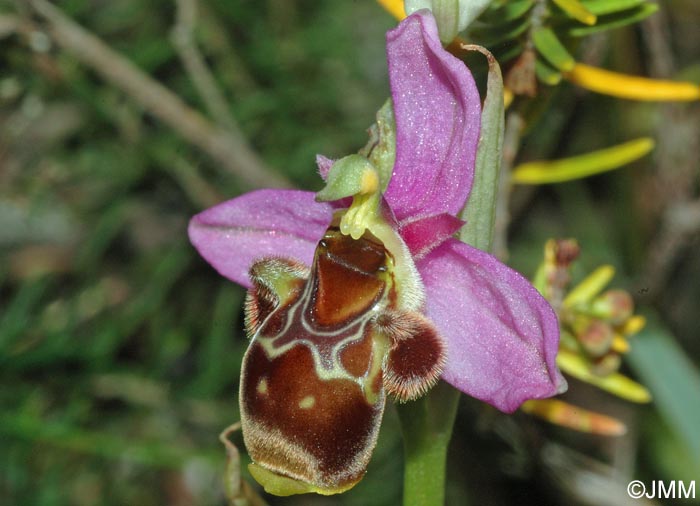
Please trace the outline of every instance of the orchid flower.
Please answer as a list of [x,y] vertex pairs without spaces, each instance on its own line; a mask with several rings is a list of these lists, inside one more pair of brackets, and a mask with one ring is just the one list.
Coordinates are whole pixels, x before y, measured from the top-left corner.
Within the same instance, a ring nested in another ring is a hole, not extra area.
[[464,223],[456,216],[466,204],[472,185],[481,114],[479,94],[468,68],[442,48],[433,16],[424,9],[412,15],[386,35],[392,103],[378,114],[377,143],[366,153],[334,161],[319,156],[319,169],[327,184],[320,193],[271,189],[254,191],[209,209],[192,218],[188,234],[201,255],[222,275],[250,289],[246,307],[246,326],[252,340],[244,360],[241,382],[241,412],[245,442],[252,459],[251,473],[268,491],[282,495],[311,491],[329,495],[347,490],[362,478],[375,443],[387,394],[402,402],[419,397],[440,378],[458,389],[509,413],[526,400],[553,396],[566,386],[556,364],[560,328],[552,308],[525,278],[490,255],[452,238]]

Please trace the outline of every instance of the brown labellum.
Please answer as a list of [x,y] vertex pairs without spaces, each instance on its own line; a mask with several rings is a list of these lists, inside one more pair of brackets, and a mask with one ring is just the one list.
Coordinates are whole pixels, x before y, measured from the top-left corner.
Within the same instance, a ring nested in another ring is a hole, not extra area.
[[243,362],[240,390],[240,406],[245,444],[252,459],[251,472],[267,491],[279,495],[309,492],[332,494],[344,491],[355,485],[364,474],[376,441],[384,409],[386,391],[400,400],[416,399],[438,379],[444,360],[444,345],[430,322],[421,315],[397,309],[392,256],[372,234],[367,231],[358,241],[344,235],[333,225],[317,246],[313,265],[307,278],[304,266],[282,259],[266,259],[255,264],[250,271],[254,286],[249,292],[246,304],[246,329],[253,337]]

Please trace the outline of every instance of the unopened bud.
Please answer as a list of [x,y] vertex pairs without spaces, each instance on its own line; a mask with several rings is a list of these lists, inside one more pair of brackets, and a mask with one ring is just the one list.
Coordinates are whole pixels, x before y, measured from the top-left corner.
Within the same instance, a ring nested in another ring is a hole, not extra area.
[[618,371],[621,364],[621,356],[615,352],[611,352],[595,360],[591,365],[591,372],[598,376],[607,376]]
[[580,251],[580,247],[578,243],[575,239],[557,239],[555,245],[555,256],[557,264],[561,267],[567,268],[579,255]]
[[599,357],[605,355],[610,349],[614,336],[614,331],[609,324],[601,320],[592,318],[581,317],[574,323],[574,328],[579,342],[587,354],[593,357]]
[[591,313],[597,317],[605,320],[616,326],[622,325],[632,316],[634,309],[634,303],[629,293],[623,290],[608,290],[595,299],[591,305]]

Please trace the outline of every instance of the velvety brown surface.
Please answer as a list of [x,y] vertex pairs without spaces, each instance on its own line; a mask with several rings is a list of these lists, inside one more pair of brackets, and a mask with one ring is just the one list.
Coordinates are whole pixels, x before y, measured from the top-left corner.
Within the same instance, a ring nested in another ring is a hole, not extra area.
[[[312,455],[325,481],[337,485],[335,477],[355,466],[355,461],[368,451],[368,444],[383,410],[383,398],[374,405],[369,405],[357,383],[347,380],[320,380],[315,373],[313,358],[308,347],[299,344],[273,360],[268,359],[260,344],[253,343],[244,363],[245,373],[241,390],[243,411],[249,416],[249,423],[257,423],[279,430],[292,447],[298,447]],[[269,448],[262,444],[256,447],[247,446],[253,460],[263,465],[280,455],[278,448]],[[313,407],[305,409],[300,407],[301,400],[311,396],[314,400]],[[264,394],[258,391],[258,385],[263,378],[267,384],[267,390]],[[286,466],[284,462],[269,462],[277,468]]]

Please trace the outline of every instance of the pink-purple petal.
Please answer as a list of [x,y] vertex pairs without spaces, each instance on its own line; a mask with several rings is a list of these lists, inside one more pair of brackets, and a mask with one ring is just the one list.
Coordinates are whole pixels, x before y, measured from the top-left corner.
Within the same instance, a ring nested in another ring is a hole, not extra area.
[[446,51],[441,45],[434,19],[428,10],[422,10],[405,19],[398,27],[387,34],[387,50],[390,81],[396,125],[396,158],[392,178],[385,194],[398,220],[447,213],[456,215],[464,205],[471,188],[480,127],[480,98],[471,74],[463,62]]
[[219,204],[193,217],[190,222],[188,231],[191,242],[206,261],[225,277],[249,288],[248,270],[255,260],[272,256],[292,258],[310,266],[317,243],[322,237],[332,218],[332,208],[329,204],[314,202],[315,193],[293,190],[258,190]]
[[464,222],[454,216],[445,213],[437,215],[411,221],[402,223],[400,227],[399,232],[415,260],[419,260],[452,236],[463,226]]
[[325,181],[327,180],[328,174],[331,168],[335,161],[320,154],[316,154],[316,162],[318,170],[320,177]]
[[559,328],[556,315],[548,303],[525,278],[490,255],[454,239],[449,239],[417,264],[426,288],[427,298],[427,313],[446,340],[449,356],[442,378],[465,393],[489,403],[506,412],[513,412],[526,400],[552,396],[565,389],[565,382],[556,365],[559,336]]

